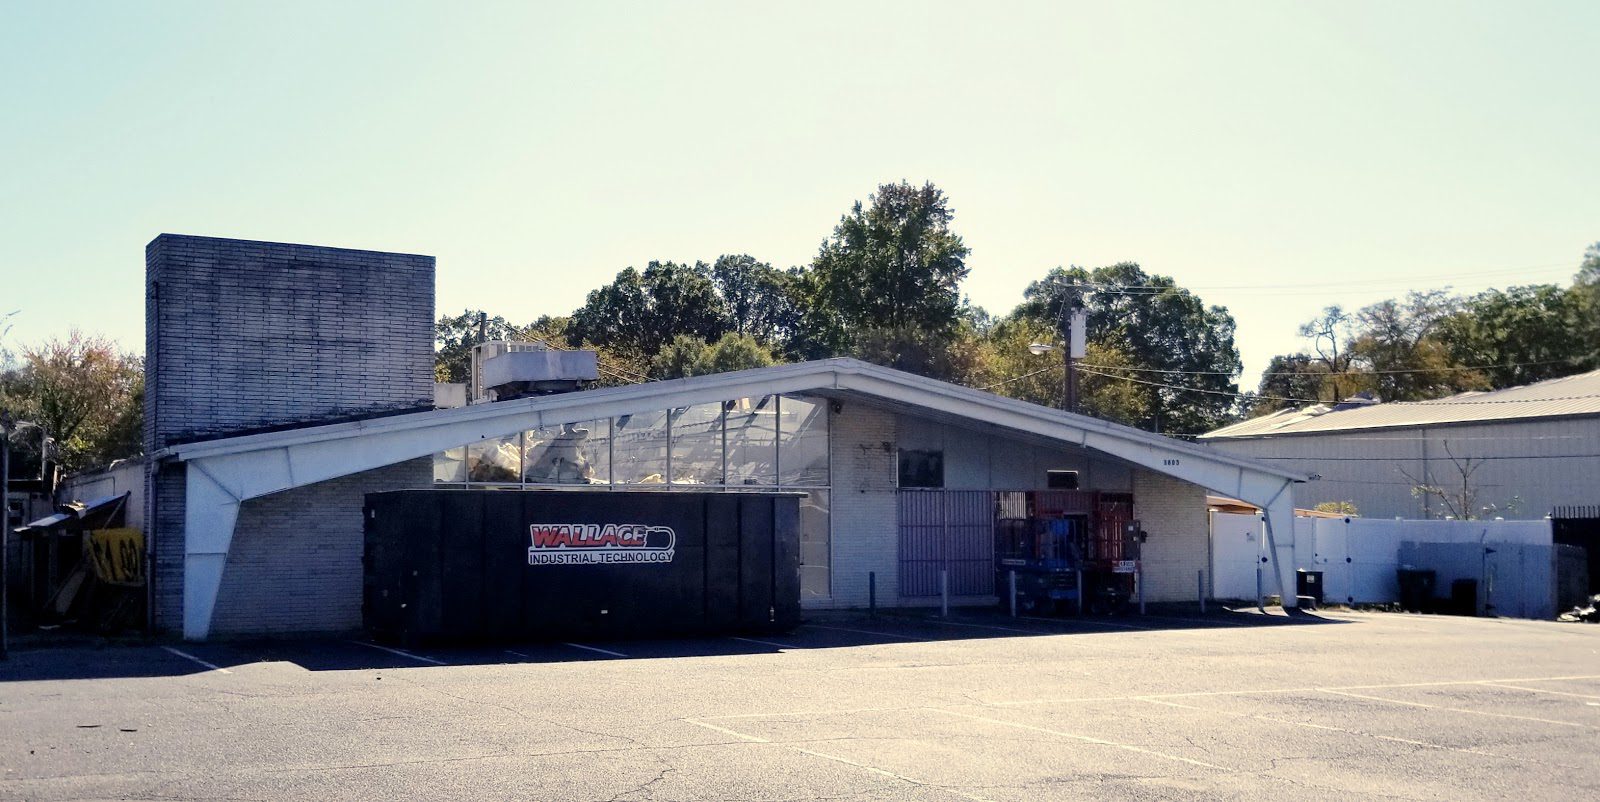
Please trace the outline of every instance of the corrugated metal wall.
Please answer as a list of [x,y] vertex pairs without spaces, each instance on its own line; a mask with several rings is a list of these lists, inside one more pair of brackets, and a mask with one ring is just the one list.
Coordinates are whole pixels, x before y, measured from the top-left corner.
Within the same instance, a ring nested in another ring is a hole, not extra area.
[[1560,419],[1280,436],[1255,439],[1204,441],[1207,446],[1323,477],[1294,487],[1296,507],[1309,508],[1323,502],[1353,501],[1362,517],[1440,518],[1452,513],[1439,499],[1412,494],[1416,483],[1459,488],[1465,467],[1479,506],[1494,505],[1487,516],[1529,520],[1545,517],[1556,506],[1600,503],[1600,417]]
[[901,490],[898,494],[899,518],[900,591],[901,597],[930,597],[940,595],[940,569],[949,570],[950,595],[955,596],[993,595],[994,591],[993,493],[989,491]]

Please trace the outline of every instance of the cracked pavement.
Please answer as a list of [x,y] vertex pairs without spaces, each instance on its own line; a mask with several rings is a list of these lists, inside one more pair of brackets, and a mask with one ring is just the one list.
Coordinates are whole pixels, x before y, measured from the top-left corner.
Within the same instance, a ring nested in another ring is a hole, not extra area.
[[1270,794],[1311,794],[1344,799],[1562,799],[1600,798],[1600,628],[1540,622],[1341,612],[1291,616],[1247,612],[1051,622],[963,610],[951,623],[921,615],[812,615],[812,624],[774,638],[795,648],[779,649],[729,638],[603,643],[623,659],[560,644],[488,645],[385,652],[340,639],[103,647],[26,645],[0,666],[0,799],[50,800],[513,799],[654,802],[673,800],[901,800],[1007,802],[1058,799],[1254,799]]

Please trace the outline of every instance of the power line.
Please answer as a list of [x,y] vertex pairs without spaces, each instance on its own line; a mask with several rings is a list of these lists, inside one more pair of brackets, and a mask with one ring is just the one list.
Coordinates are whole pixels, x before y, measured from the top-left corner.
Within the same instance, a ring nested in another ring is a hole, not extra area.
[[1114,292],[1124,290],[1273,290],[1277,289],[1298,291],[1310,288],[1337,288],[1368,285],[1372,286],[1406,284],[1439,280],[1453,280],[1508,275],[1519,275],[1531,270],[1570,267],[1570,263],[1562,262],[1514,268],[1501,268],[1481,271],[1455,272],[1432,275],[1416,275],[1400,278],[1331,281],[1325,282],[1300,282],[1277,284],[1189,285],[1169,284],[1121,284],[1113,282],[1063,282],[1059,286],[1077,287]]
[[1053,366],[1033,371],[1008,379],[988,385],[974,388],[980,390],[987,390],[1017,382],[1036,375],[1054,370],[1063,367],[1060,365],[1053,365]]
[[1584,453],[1579,454],[1529,455],[1497,455],[1452,457],[1448,456],[1403,456],[1395,457],[1385,456],[1339,457],[1318,456],[1312,457],[1251,455],[1253,459],[1266,460],[1296,460],[1308,462],[1393,462],[1448,461],[1466,462],[1471,461],[1509,460],[1564,459],[1577,459],[1600,458],[1600,453]]
[[[1526,367],[1574,363],[1572,359],[1469,366],[1381,370],[1350,370],[1321,373],[1312,373],[1296,371],[1263,371],[1260,375],[1267,376],[1281,375],[1315,377],[1387,375],[1397,375],[1401,374],[1455,372],[1501,368]],[[1237,372],[1221,371],[1210,371],[1130,367],[1084,363],[1079,363],[1081,367],[1088,367],[1150,373],[1158,373],[1184,375],[1209,375],[1234,376]]]
[[1304,403],[1325,403],[1320,400],[1278,396],[1261,395],[1187,387],[1165,383],[1144,380],[1102,372],[1080,366],[1087,373],[1113,379],[1151,386],[1184,391],[1238,398],[1299,402]]

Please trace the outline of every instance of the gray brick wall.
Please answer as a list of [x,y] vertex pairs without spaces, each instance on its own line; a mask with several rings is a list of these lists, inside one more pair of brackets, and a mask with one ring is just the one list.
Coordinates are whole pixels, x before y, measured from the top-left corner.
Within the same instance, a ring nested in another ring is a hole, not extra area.
[[246,501],[242,506],[213,619],[213,635],[330,632],[356,630],[362,625],[363,539],[362,507],[367,493],[432,485],[432,458],[405,462]]
[[186,468],[181,464],[147,462],[146,512],[147,530],[147,548],[150,552],[150,579],[153,583],[152,609],[154,628],[159,631],[181,630],[183,605],[184,533],[184,504],[186,492]]
[[[172,443],[216,438],[249,431],[432,406],[435,259],[427,256],[289,244],[162,234],[146,247],[146,341],[145,450],[150,454]],[[244,504],[223,588],[233,632],[251,629],[250,615],[270,615],[276,603],[311,616],[311,608],[297,608],[300,587],[278,587],[281,597],[260,592],[287,563],[317,580],[304,595],[329,608],[324,622],[288,619],[290,629],[348,628],[359,622],[360,485],[375,478],[378,488],[427,483],[426,464],[419,461],[327,483],[342,489],[315,486]],[[182,625],[185,467],[149,463],[145,498],[153,582],[152,613],[157,630],[178,630]],[[320,544],[282,553],[261,544],[263,533],[280,533],[285,526],[312,532]],[[325,588],[349,588],[349,554],[322,542],[355,543],[354,593],[334,604]],[[296,497],[333,503],[293,509],[274,507]],[[322,568],[308,568],[307,557],[345,555]],[[278,509],[263,518],[258,508]],[[262,631],[284,629],[274,622]]]
[[434,257],[301,245],[161,234],[146,248],[146,449],[152,451],[173,442],[211,438],[242,431],[408,408],[431,408],[433,375]]

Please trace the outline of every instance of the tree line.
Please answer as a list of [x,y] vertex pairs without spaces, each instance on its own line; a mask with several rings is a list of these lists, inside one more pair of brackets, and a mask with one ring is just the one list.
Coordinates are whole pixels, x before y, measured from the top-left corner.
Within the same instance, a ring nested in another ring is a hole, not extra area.
[[[1056,267],[1028,286],[1019,306],[1003,316],[992,315],[962,295],[970,250],[953,227],[954,211],[945,193],[933,184],[882,184],[863,202],[855,202],[841,217],[808,264],[781,268],[744,253],[691,263],[659,261],[624,269],[571,313],[515,326],[499,316],[486,318],[487,338],[532,339],[557,347],[594,349],[599,353],[603,383],[664,379],[845,355],[1050,406],[1062,403],[1063,377],[1060,353],[1030,354],[1033,342],[1059,346],[1064,321],[1077,309],[1087,312],[1089,343],[1080,384],[1080,409],[1089,414],[1151,429],[1188,433],[1210,429],[1233,418],[1237,406],[1239,362],[1233,320],[1224,307],[1209,305],[1169,277],[1151,274],[1132,261],[1096,268]],[[481,313],[468,310],[437,323],[438,375],[441,381],[464,381]]]
[[[490,318],[490,335],[599,351],[603,383],[615,384],[694,375],[844,355],[1053,407],[1062,403],[1063,375],[1059,353],[1032,354],[1030,343],[1060,344],[1064,322],[1078,309],[1088,313],[1088,355],[1080,364],[1080,409],[1097,417],[1180,436],[1197,434],[1249,415],[1364,393],[1383,400],[1414,400],[1474,389],[1500,388],[1600,368],[1600,243],[1586,252],[1573,286],[1533,285],[1458,297],[1442,290],[1416,292],[1354,311],[1332,306],[1299,329],[1307,348],[1275,357],[1256,389],[1241,392],[1235,322],[1225,306],[1207,303],[1170,277],[1147,272],[1133,261],[1092,268],[1056,267],[1028,285],[1018,306],[1000,317],[970,303],[961,291],[969,249],[953,228],[954,212],[945,193],[932,184],[887,183],[846,211],[808,264],[781,268],[747,254],[724,255],[708,262],[655,261],[622,270],[568,315],[546,316],[521,327]],[[463,381],[479,314],[470,310],[438,321],[439,379]]]
[[[1332,306],[1299,328],[1307,347],[1275,357],[1255,391],[1241,393],[1235,323],[1225,306],[1209,304],[1170,277],[1148,272],[1132,261],[1097,267],[1055,267],[1028,285],[1015,308],[998,316],[970,303],[962,291],[970,251],[954,228],[954,209],[939,187],[888,183],[847,209],[807,264],[781,268],[744,253],[691,263],[659,261],[624,269],[571,312],[521,323],[483,314],[486,339],[532,340],[560,348],[591,348],[599,352],[602,383],[619,385],[844,355],[1053,407],[1062,404],[1063,369],[1059,353],[1031,354],[1030,344],[1061,345],[1063,323],[1077,310],[1087,313],[1088,352],[1080,367],[1080,411],[1101,418],[1178,436],[1198,434],[1246,416],[1366,393],[1383,400],[1419,400],[1470,390],[1513,386],[1600,368],[1600,242],[1586,251],[1572,285],[1536,284],[1461,296],[1426,290],[1352,311]],[[139,453],[143,386],[142,359],[107,339],[78,332],[13,351],[4,348],[4,319],[0,317],[0,409],[41,428],[18,428],[10,438],[20,454],[19,476],[38,464],[41,433],[48,433],[54,461],[74,471]],[[436,321],[436,378],[465,382],[471,347],[479,338],[480,311],[467,310]]]
[[1500,389],[1600,369],[1600,242],[1587,249],[1571,285],[1537,284],[1487,290],[1467,297],[1440,290],[1416,291],[1356,310],[1331,305],[1298,329],[1307,344],[1304,350],[1274,357],[1246,411],[1258,415],[1315,402],[1338,402],[1360,395],[1383,401],[1422,401],[1467,391]]

